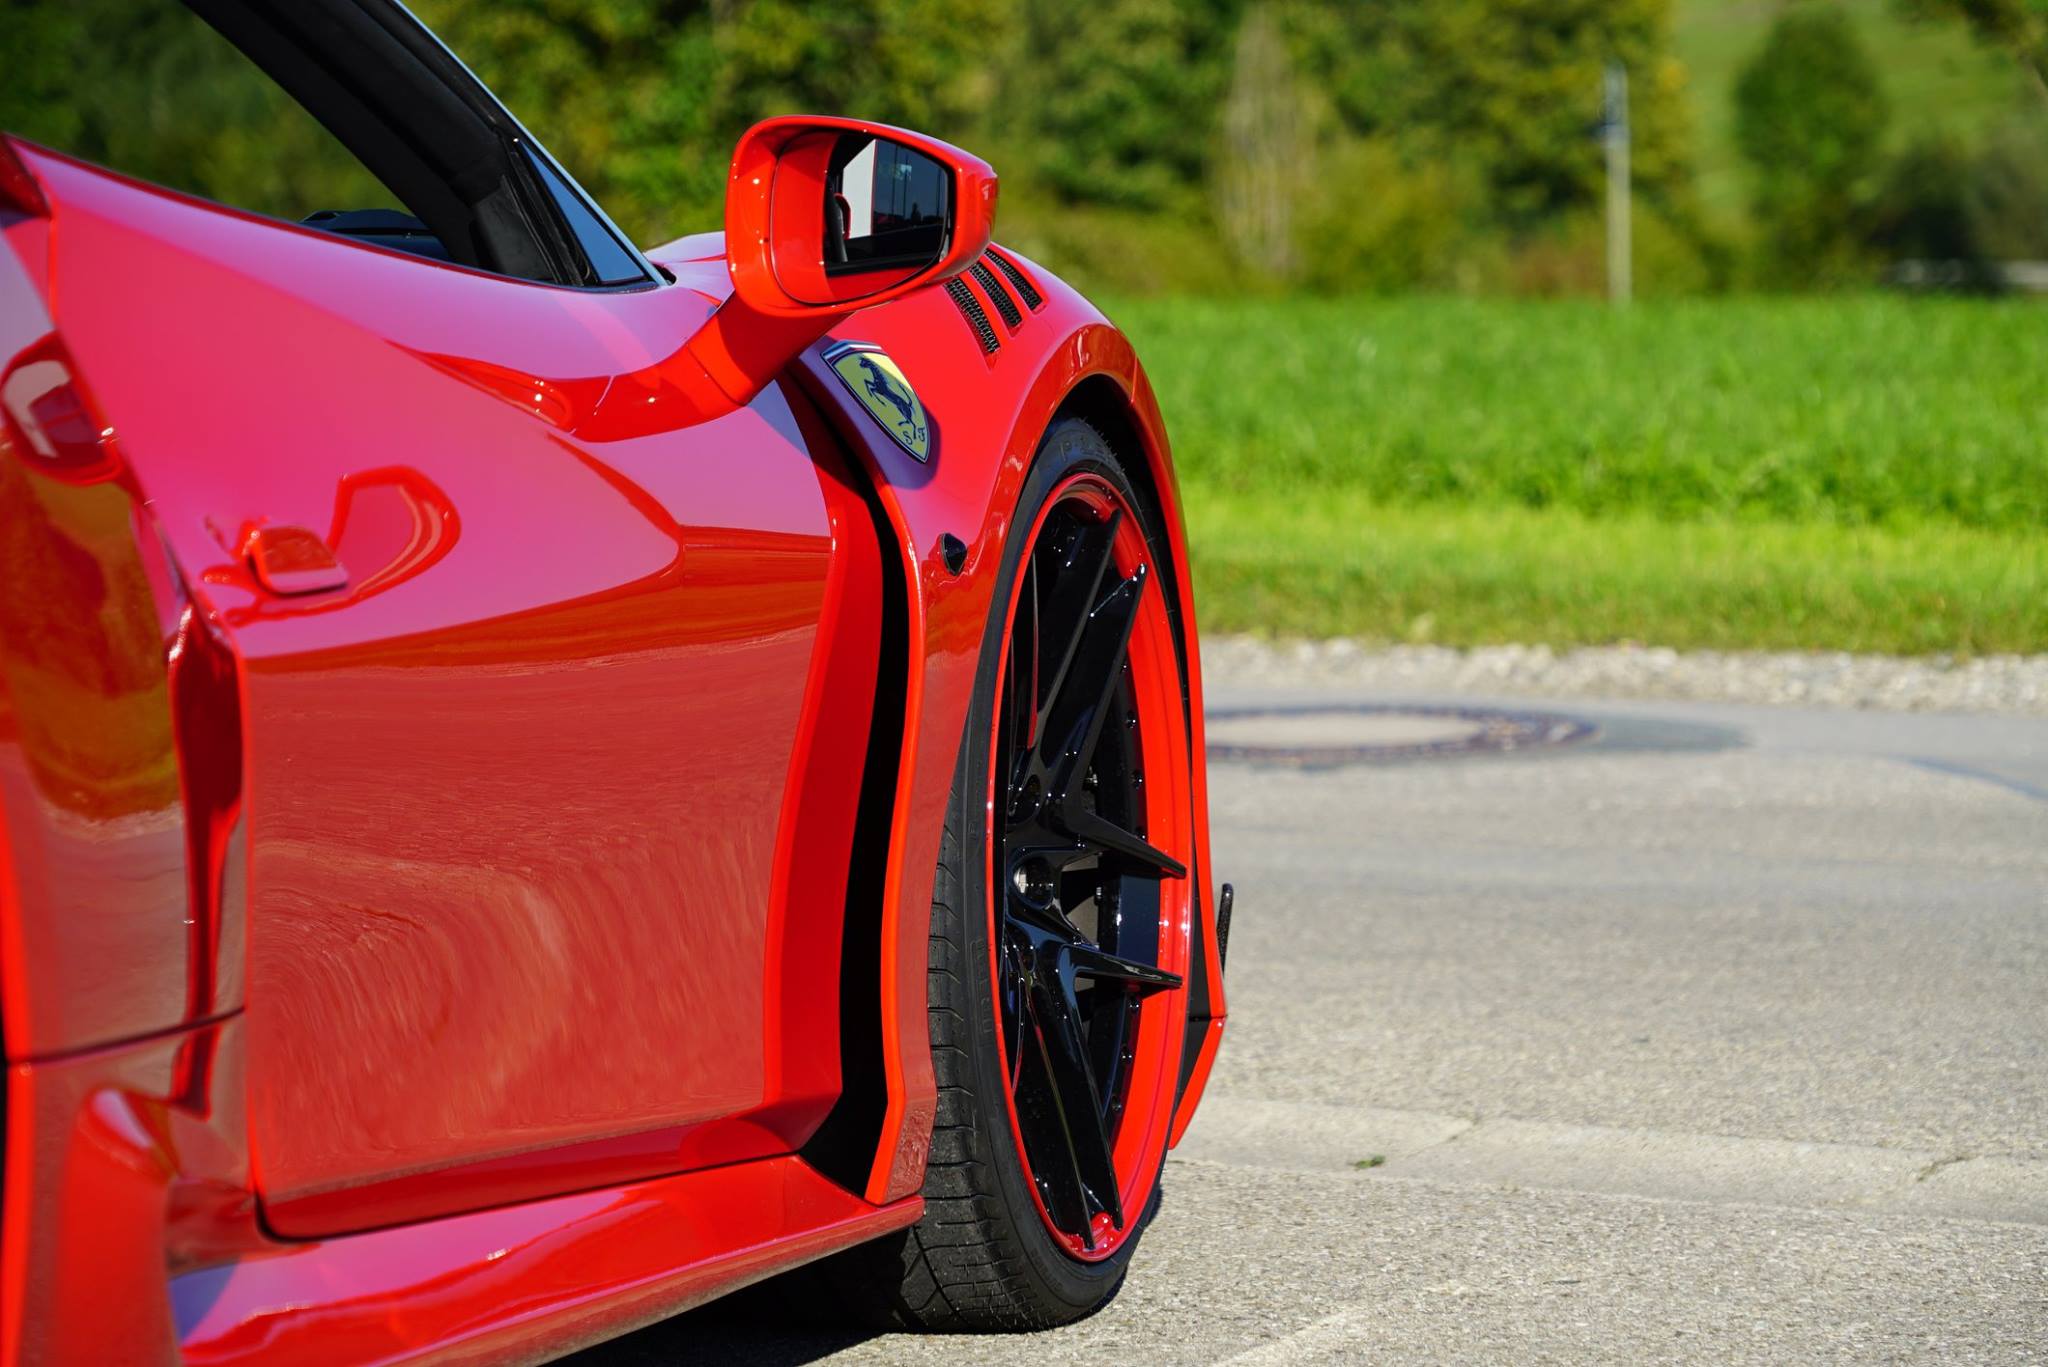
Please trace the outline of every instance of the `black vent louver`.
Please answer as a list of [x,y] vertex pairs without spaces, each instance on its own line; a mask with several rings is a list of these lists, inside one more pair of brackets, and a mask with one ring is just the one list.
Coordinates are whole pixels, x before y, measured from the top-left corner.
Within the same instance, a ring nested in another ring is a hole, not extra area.
[[1011,295],[998,281],[984,260],[975,262],[970,268],[970,273],[993,303],[1006,326],[1013,330],[1021,325],[1022,315]]
[[986,259],[993,262],[997,269],[1001,271],[1022,298],[1027,309],[1037,311],[1043,304],[1043,297],[1018,267],[1005,256],[992,250],[986,253]]
[[945,291],[973,328],[985,353],[993,354],[1000,348],[1000,340],[985,312],[969,287],[956,276],[945,283]]

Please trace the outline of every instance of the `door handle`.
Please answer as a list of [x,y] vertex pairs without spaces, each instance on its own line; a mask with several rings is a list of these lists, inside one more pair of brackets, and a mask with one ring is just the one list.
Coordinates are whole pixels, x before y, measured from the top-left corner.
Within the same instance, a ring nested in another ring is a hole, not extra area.
[[321,537],[307,528],[289,525],[263,525],[250,530],[244,541],[244,555],[258,583],[275,596],[296,596],[330,591],[346,586],[348,574]]

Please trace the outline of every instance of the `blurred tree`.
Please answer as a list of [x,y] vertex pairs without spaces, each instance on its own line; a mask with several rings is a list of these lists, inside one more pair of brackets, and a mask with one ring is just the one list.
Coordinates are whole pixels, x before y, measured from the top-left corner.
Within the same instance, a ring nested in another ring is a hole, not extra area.
[[1741,72],[1735,90],[1736,140],[1752,172],[1753,212],[1762,237],[1761,278],[1796,285],[1855,274],[1866,200],[1880,166],[1882,140],[1889,111],[1874,65],[1849,15],[1837,7],[1789,9],[1774,24],[1761,48]]
[[719,134],[728,141],[760,117],[799,112],[858,116],[915,128],[954,140],[966,139],[991,101],[994,57],[1016,39],[1014,4],[987,0],[720,0],[715,18],[717,68],[714,105]]
[[1311,159],[1313,131],[1309,95],[1297,77],[1285,38],[1268,7],[1259,4],[1247,12],[1235,43],[1234,70],[1222,117],[1222,152],[1214,175],[1218,220],[1227,242],[1238,257],[1271,277],[1284,279],[1293,272],[1295,261],[1295,209]]
[[712,116],[712,98],[719,71],[712,0],[412,0],[413,8],[483,79],[640,243],[653,244],[685,231],[718,227],[730,138],[722,138]]
[[1927,13],[1945,13],[1962,17],[1982,38],[2009,49],[2027,70],[2037,91],[2048,98],[2048,0],[1904,0],[1906,9]]
[[1964,197],[1964,207],[1977,253],[1989,260],[2048,260],[2048,128],[2039,117],[2014,117],[1994,131],[1976,161]]
[[314,119],[198,17],[182,7],[122,0],[6,0],[4,15],[8,78],[0,83],[0,128],[140,178],[256,212],[295,220],[320,209],[396,206],[397,201]]
[[1183,214],[1200,211],[1220,109],[1229,84],[1240,0],[1034,0],[1025,9],[1025,43],[1008,82],[1007,116],[1023,122],[1046,183],[1067,199]]
[[803,112],[853,115],[910,126],[958,141],[967,140],[991,101],[992,55],[1014,38],[1011,0],[515,0],[416,0],[415,8],[605,204],[628,233],[643,243],[719,226],[724,176],[733,141],[749,124],[769,115]]
[[[1697,243],[1683,69],[1671,55],[1671,0],[411,0],[415,7],[641,243],[718,225],[731,138],[763,114],[804,111],[859,114],[918,127],[986,152],[1006,175],[1005,233],[1063,265],[1096,262],[1110,279],[1241,284],[1247,263],[1263,278],[1335,288],[1476,287],[1515,278],[1510,258],[1523,249],[1578,253],[1578,221],[1600,201],[1600,149],[1594,137],[1603,63],[1617,57],[1631,69],[1637,193],[1674,258]],[[0,124],[30,133],[68,118],[89,126],[88,157],[173,106],[203,113],[188,141],[166,143],[156,178],[205,191],[226,174],[261,193],[237,200],[277,211],[379,202],[375,187],[350,186],[309,152],[318,127],[292,128],[288,101],[271,117],[259,84],[194,65],[147,20],[163,0],[6,0],[11,80],[0,84]],[[65,89],[92,91],[93,102],[59,100]]]
[[1516,231],[1598,202],[1603,173],[1600,147],[1591,133],[1600,116],[1603,65],[1620,60],[1631,72],[1634,177],[1640,193],[1654,201],[1678,201],[1691,196],[1691,138],[1682,67],[1671,54],[1671,0],[1385,0],[1370,4],[1331,4],[1297,0],[1283,7],[1305,63],[1331,97],[1343,127],[1354,135],[1391,139],[1410,162],[1449,161],[1475,168],[1492,213],[1502,225]]
[[1894,258],[1958,263],[1972,279],[1983,280],[1981,255],[1967,206],[1974,167],[1969,152],[1953,134],[1937,133],[1917,137],[1888,167],[1875,203],[1872,242]]
[[1873,243],[1895,257],[1933,261],[1954,270],[1957,282],[1972,288],[2001,288],[2001,262],[2048,259],[2048,130],[2038,118],[2015,118],[1994,130],[1981,147],[1972,150],[1952,136],[1933,136],[1916,141],[1890,165],[1875,206]]
[[1472,231],[1474,192],[1457,178],[1456,167],[1440,162],[1409,165],[1387,139],[1346,138],[1321,152],[1297,214],[1298,281],[1321,290],[1389,293],[1417,289],[1445,290],[1469,287],[1476,260],[1489,249]]

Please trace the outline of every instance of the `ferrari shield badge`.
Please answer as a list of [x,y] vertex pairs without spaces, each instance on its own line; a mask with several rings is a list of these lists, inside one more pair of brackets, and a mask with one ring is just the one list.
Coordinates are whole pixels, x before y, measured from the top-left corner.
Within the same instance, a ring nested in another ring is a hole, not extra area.
[[929,431],[925,410],[899,366],[877,346],[847,341],[828,351],[826,360],[851,392],[910,455],[921,462],[929,461]]

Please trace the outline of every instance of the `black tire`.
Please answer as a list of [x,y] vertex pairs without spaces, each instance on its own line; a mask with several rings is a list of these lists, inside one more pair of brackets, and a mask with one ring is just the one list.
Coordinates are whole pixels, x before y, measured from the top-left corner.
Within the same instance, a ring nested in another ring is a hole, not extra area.
[[[933,898],[928,961],[929,1005],[938,1108],[924,1185],[925,1215],[905,1232],[840,1254],[820,1265],[837,1298],[857,1319],[884,1328],[957,1332],[1020,1331],[1048,1328],[1081,1319],[1104,1305],[1119,1289],[1140,1236],[1159,1206],[1158,1182],[1136,1229],[1110,1257],[1090,1263],[1071,1256],[1055,1242],[1039,1214],[1011,1126],[990,975],[990,929],[979,890],[988,886],[983,829],[989,764],[986,739],[994,725],[1005,613],[1027,548],[1021,535],[1008,547],[999,577],[948,809]],[[1080,419],[1062,419],[1049,429],[1021,492],[1015,526],[1029,528],[1052,491],[1071,474],[1091,470],[1112,483],[1128,506],[1138,511],[1147,541],[1159,563],[1171,563],[1152,515],[1102,435]]]

